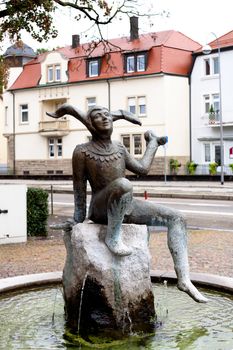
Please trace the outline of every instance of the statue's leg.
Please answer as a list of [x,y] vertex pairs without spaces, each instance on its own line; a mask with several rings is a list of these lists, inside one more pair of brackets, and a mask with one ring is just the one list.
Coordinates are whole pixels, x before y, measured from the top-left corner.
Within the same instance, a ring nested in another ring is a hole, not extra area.
[[106,244],[111,251],[115,254],[122,256],[128,255],[132,252],[130,248],[125,245],[122,240],[121,227],[125,214],[131,211],[132,195],[132,185],[127,179],[123,178],[119,178],[114,181],[102,191],[94,197],[91,206],[91,212],[90,217],[94,222],[105,223],[107,218],[107,233],[105,239]]
[[187,235],[186,224],[184,218],[178,211],[158,205],[152,202],[148,202],[140,200],[133,200],[133,209],[130,215],[126,217],[126,222],[138,224],[145,224],[149,226],[166,226],[168,229],[168,236],[167,240],[169,249],[173,258],[174,266],[178,281],[178,288],[191,296],[196,302],[206,302],[207,300],[195,287],[190,280],[187,246]]

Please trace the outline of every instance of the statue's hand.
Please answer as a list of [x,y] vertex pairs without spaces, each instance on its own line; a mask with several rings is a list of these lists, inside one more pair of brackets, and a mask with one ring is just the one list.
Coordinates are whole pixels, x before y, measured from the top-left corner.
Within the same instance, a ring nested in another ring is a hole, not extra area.
[[147,143],[153,140],[156,141],[157,141],[157,137],[152,130],[149,130],[145,132],[144,137]]
[[149,130],[145,132],[144,137],[147,143],[153,140],[157,143],[157,146],[163,145],[167,143],[168,139],[167,136],[157,137],[154,133],[153,131]]
[[161,136],[163,137],[158,137],[157,140],[159,145],[165,145],[168,141],[168,137],[166,136]]

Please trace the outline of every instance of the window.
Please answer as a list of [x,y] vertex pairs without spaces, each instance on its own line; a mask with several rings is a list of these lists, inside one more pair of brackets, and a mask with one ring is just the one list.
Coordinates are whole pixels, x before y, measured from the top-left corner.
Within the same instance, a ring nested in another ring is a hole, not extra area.
[[210,59],[206,59],[204,60],[205,64],[205,75],[210,75]]
[[137,71],[145,71],[145,55],[138,55],[137,58]]
[[61,79],[61,70],[60,65],[55,65],[55,81],[60,81]]
[[138,115],[141,116],[145,116],[146,114],[146,106],[145,97],[138,97]]
[[98,60],[89,60],[88,63],[88,76],[90,77],[94,77],[99,75],[100,69],[100,60],[96,59]]
[[61,158],[62,156],[62,139],[60,138],[49,138],[49,158]]
[[210,144],[209,143],[205,143],[207,144],[204,144],[204,158],[205,162],[210,162],[211,160],[210,148]]
[[5,109],[4,117],[5,121],[5,126],[9,125],[8,124],[8,106],[6,106]]
[[49,83],[52,82],[56,82],[61,81],[61,68],[60,64],[55,64],[53,65],[49,65],[47,68],[47,80]]
[[146,70],[146,53],[139,53],[141,54],[136,53],[134,54],[126,55],[126,59],[125,70],[127,73],[137,72],[141,72]]
[[58,139],[57,140],[57,155],[58,157],[62,157],[62,139],[60,138]]
[[133,135],[133,144],[134,154],[137,155],[141,155],[142,153],[142,135],[140,134],[135,134],[137,135]]
[[214,145],[214,161],[219,165],[217,166],[221,165],[221,149],[220,145]]
[[134,97],[129,97],[128,100],[128,111],[140,117],[146,116],[146,100],[145,96],[138,96]]
[[96,98],[95,97],[91,97],[86,99],[87,103],[87,110],[88,110],[96,105]]
[[213,106],[216,118],[216,120],[220,120],[219,119],[220,103],[219,94],[213,94],[212,96]]
[[135,70],[135,56],[128,56],[127,59],[127,72],[134,72]]
[[204,143],[204,162],[207,163],[216,162],[219,166],[221,163],[221,147],[219,143],[216,143],[210,142],[208,143]]
[[131,97],[129,98],[128,99],[128,108],[129,112],[133,113],[131,114],[136,114],[136,99],[135,97]]
[[218,57],[214,57],[213,60],[213,74],[219,74],[219,58]]
[[204,95],[204,113],[209,115],[210,117],[210,111],[212,114],[212,120],[214,116],[214,121],[219,121],[220,103],[220,99],[219,94],[214,94],[210,95]]
[[210,110],[210,96],[208,95],[204,95],[204,110],[206,114],[208,114]]
[[208,58],[204,59],[204,75],[207,76],[218,74],[219,74],[219,60],[218,56],[214,56],[216,57]]
[[142,155],[145,148],[145,141],[142,134],[126,134],[121,136],[123,145],[124,145],[129,153],[133,155]]
[[20,106],[20,123],[28,123],[29,119],[28,114],[28,104],[23,104],[21,105]]
[[53,82],[54,78],[53,80],[53,66],[48,66],[47,74],[48,76],[48,80],[47,78],[48,82]]
[[123,144],[126,148],[129,153],[130,153],[130,136],[128,135],[122,135],[122,142]]

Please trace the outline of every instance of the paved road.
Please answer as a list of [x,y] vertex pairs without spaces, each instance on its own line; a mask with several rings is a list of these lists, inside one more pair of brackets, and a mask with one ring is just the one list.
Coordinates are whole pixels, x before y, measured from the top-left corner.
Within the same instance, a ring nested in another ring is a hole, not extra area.
[[[230,229],[233,233],[233,202],[229,201],[192,199],[172,198],[149,198],[148,200],[173,208],[180,210],[186,218],[189,227],[213,229],[225,230],[229,231]],[[67,194],[57,194],[55,193],[53,198],[54,200],[54,214],[58,215],[73,216],[73,195]]]

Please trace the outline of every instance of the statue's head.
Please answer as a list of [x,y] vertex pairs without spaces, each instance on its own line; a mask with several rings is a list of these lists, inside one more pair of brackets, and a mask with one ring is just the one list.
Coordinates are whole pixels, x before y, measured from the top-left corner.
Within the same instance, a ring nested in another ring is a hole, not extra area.
[[103,137],[109,136],[112,134],[113,128],[113,119],[111,114],[107,108],[99,106],[94,106],[88,111],[87,115],[87,119],[90,123],[93,129],[96,136]]
[[106,107],[96,106],[93,107],[86,113],[66,103],[65,103],[56,110],[55,113],[51,113],[47,112],[47,115],[54,118],[59,118],[67,114],[74,116],[77,119],[85,125],[95,139],[105,139],[110,137],[112,133],[113,129],[113,122],[121,119],[126,120],[132,123],[141,125],[141,121],[131,113],[127,111],[121,110],[121,109],[114,112],[110,112]]

